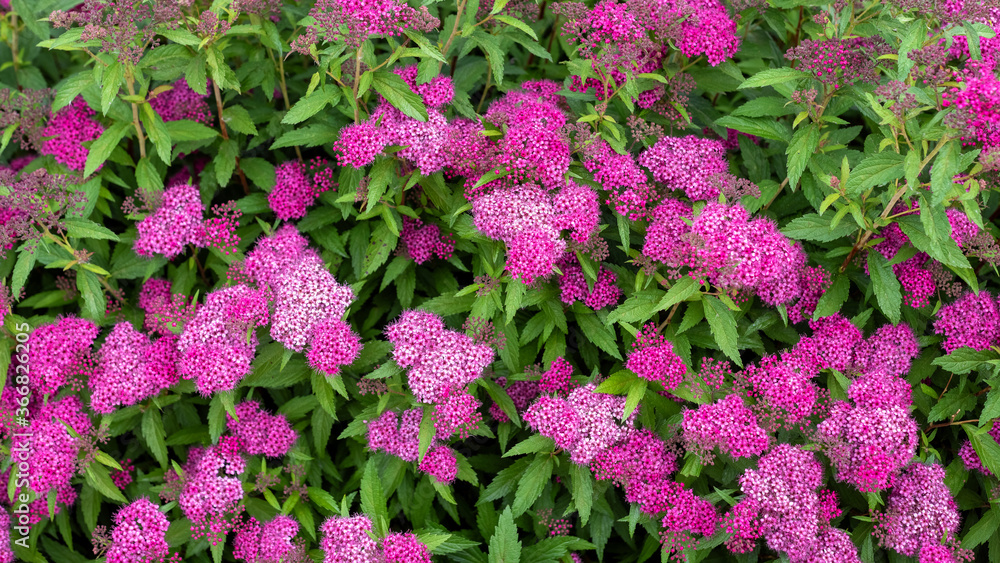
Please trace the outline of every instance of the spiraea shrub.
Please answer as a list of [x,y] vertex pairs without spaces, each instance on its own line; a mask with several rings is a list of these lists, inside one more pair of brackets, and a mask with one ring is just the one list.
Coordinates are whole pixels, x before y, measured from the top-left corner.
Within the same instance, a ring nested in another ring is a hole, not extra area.
[[1000,561],[1000,229],[1000,4],[995,0],[90,0],[0,0],[0,388],[0,562],[135,563],[580,563],[705,562],[872,563]]

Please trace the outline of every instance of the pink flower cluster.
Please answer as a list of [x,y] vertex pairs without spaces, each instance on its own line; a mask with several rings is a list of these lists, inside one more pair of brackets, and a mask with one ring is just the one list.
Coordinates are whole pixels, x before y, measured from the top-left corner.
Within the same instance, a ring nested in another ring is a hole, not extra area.
[[90,362],[91,346],[100,329],[93,321],[70,316],[59,319],[54,323],[40,326],[30,334],[27,345],[31,353],[27,355],[28,363],[27,368],[31,376],[28,380],[28,386],[35,393],[46,395],[54,395],[64,386],[71,382],[72,377],[88,371]]
[[687,372],[687,367],[679,356],[674,352],[672,344],[662,335],[658,333],[654,323],[648,323],[636,336],[636,341],[632,346],[633,350],[628,356],[624,366],[640,377],[649,381],[659,381],[663,386],[665,390],[670,391],[677,388],[683,380]]
[[206,245],[203,213],[204,209],[198,188],[189,184],[177,184],[166,189],[162,195],[161,204],[148,216],[137,223],[138,235],[133,248],[139,256],[151,256],[155,254],[162,254],[168,258],[172,258],[182,253],[187,245],[202,247]]
[[249,373],[258,341],[254,328],[265,325],[268,319],[268,305],[265,292],[252,289],[244,285],[237,285],[209,293],[204,304],[198,308],[195,317],[185,325],[177,344],[179,355],[178,371],[184,379],[195,379],[198,390],[204,397],[216,392],[234,389],[241,379]]
[[375,0],[363,2],[356,2],[352,0],[318,0],[309,14],[315,21],[308,29],[306,33],[293,41],[293,48],[303,54],[309,54],[309,46],[321,38],[328,42],[345,42],[354,50],[371,37],[392,37],[400,35],[407,29],[430,31],[436,28],[440,22],[428,12],[427,8],[414,9],[401,0]]
[[233,555],[235,559],[250,563],[270,563],[274,562],[293,563],[304,563],[309,560],[305,553],[304,545],[293,541],[299,530],[299,523],[294,519],[285,515],[279,515],[264,524],[259,523],[256,518],[251,518],[238,526],[234,542]]
[[[928,255],[924,253],[917,253],[911,257],[892,266],[893,271],[903,288],[903,299],[906,304],[915,308],[926,307],[929,303],[929,299],[937,288],[932,273],[924,267],[929,259]],[[875,250],[882,254],[887,260],[891,260],[903,247],[909,243],[909,238],[905,235],[897,224],[893,223],[882,230],[879,234],[884,237],[883,241],[874,246]]]
[[430,175],[450,164],[452,159],[448,149],[450,132],[453,127],[444,116],[444,107],[452,101],[454,91],[451,78],[447,76],[437,76],[425,84],[417,84],[417,66],[402,67],[394,71],[423,100],[429,117],[422,121],[405,115],[380,96],[378,106],[366,121],[349,125],[341,130],[341,137],[334,145],[340,165],[360,168],[372,163],[377,155],[390,145],[403,147],[395,154],[425,175]]
[[670,191],[681,190],[692,200],[714,200],[718,198],[724,177],[728,174],[729,164],[726,158],[726,147],[722,141],[702,138],[692,135],[681,137],[663,137],[639,156],[638,163],[649,170],[653,176],[654,180]]
[[173,335],[165,336],[153,341],[145,334],[136,330],[128,321],[116,324],[106,339],[98,354],[98,364],[89,381],[91,392],[91,406],[96,412],[110,414],[120,405],[125,406],[133,405],[146,398],[153,396],[177,383],[177,337]]
[[334,516],[326,520],[320,527],[323,536],[320,542],[325,555],[322,563],[368,563],[382,560],[386,563],[431,563],[430,550],[412,533],[402,533],[390,532],[377,543],[368,535],[372,530],[372,521],[365,514],[350,517]]
[[732,394],[715,403],[700,405],[697,409],[684,411],[682,425],[685,448],[696,453],[706,463],[711,463],[714,457],[713,450],[717,447],[721,453],[727,454],[734,458],[758,456],[768,449],[770,442],[770,436],[757,422],[756,417],[740,395]]
[[[498,385],[505,386],[505,390],[519,415],[523,415],[525,411],[529,406],[541,393],[558,395],[565,398],[577,384],[572,380],[573,368],[564,358],[560,357],[552,361],[549,369],[541,373],[538,381],[513,381],[508,385],[506,378],[501,377],[496,380]],[[510,421],[509,417],[500,408],[495,402],[490,408],[490,413],[493,418],[500,422]]]
[[989,291],[982,291],[977,294],[970,291],[957,300],[944,306],[938,311],[934,326],[934,332],[945,336],[942,347],[948,354],[961,347],[967,347],[977,350],[986,350],[1000,341],[1000,301]]
[[[696,217],[688,205],[676,200],[667,199],[654,210],[643,249],[643,254],[674,269],[689,268],[689,275],[696,280],[704,280],[723,288],[756,294],[769,306],[791,305],[798,300],[805,300],[814,307],[821,293],[817,288],[826,284],[822,269],[806,267],[806,256],[801,247],[784,236],[770,219],[760,217],[751,219],[750,213],[739,204],[728,205],[710,201]],[[810,307],[792,307],[795,315],[790,314],[791,321],[796,322],[812,316]]]
[[250,455],[262,454],[269,457],[280,457],[285,455],[294,444],[298,436],[286,418],[280,414],[272,415],[263,410],[258,402],[247,400],[234,407],[235,414],[239,418],[234,419],[230,414],[226,415],[228,431],[238,440],[243,452]]
[[10,516],[6,509],[0,508],[0,563],[15,563],[16,557],[11,546],[11,541],[10,534],[12,527]]
[[958,509],[945,482],[945,469],[938,464],[928,465],[915,461],[904,469],[896,480],[888,496],[884,513],[877,518],[876,533],[882,546],[893,549],[906,556],[919,556],[921,562],[950,561],[959,562],[972,559],[972,554],[966,550],[948,550],[950,557],[942,559],[929,557],[941,553],[941,546],[955,541],[960,519]]
[[200,95],[191,89],[186,80],[182,78],[174,82],[169,89],[159,92],[148,101],[157,115],[161,117],[164,122],[180,120],[189,120],[198,122],[210,126],[212,119],[207,96]]
[[33,454],[26,474],[29,486],[36,495],[36,500],[30,504],[30,521],[34,523],[49,516],[47,500],[51,490],[56,492],[56,513],[64,506],[72,506],[78,495],[71,482],[78,469],[79,442],[69,432],[67,426],[79,435],[86,435],[92,430],[92,424],[78,397],[70,395],[33,408],[30,431],[14,437],[11,447],[17,450],[26,448]]
[[233,525],[229,518],[231,514],[239,511],[239,504],[245,496],[240,475],[246,471],[246,461],[239,450],[239,442],[224,435],[215,446],[203,447],[197,446],[189,449],[188,460],[182,467],[183,477],[178,476],[171,468],[165,478],[167,484],[179,485],[178,503],[186,518],[192,521],[193,536],[206,536],[214,543],[223,540]]
[[419,434],[423,413],[422,409],[416,408],[405,411],[401,415],[393,411],[386,411],[377,420],[368,421],[367,435],[369,448],[376,451],[380,450],[408,462],[419,462],[418,468],[442,483],[450,483],[455,479],[458,473],[457,459],[453,450],[441,442],[436,435],[422,459],[419,455]]
[[67,106],[58,111],[52,118],[42,133],[42,137],[46,138],[40,150],[42,154],[53,155],[56,161],[66,166],[71,170],[82,172],[85,168],[87,158],[90,150],[82,146],[83,143],[97,140],[104,131],[104,127],[94,119],[95,113],[82,98],[78,96]]
[[848,39],[835,38],[824,40],[805,39],[799,45],[788,50],[785,59],[801,62],[801,68],[814,74],[818,80],[835,88],[845,85],[851,85],[858,81],[873,83],[878,81],[878,73],[876,69],[876,60],[880,56],[891,52],[891,48],[882,40],[876,36],[875,38],[859,37]]
[[332,375],[339,373],[339,366],[351,363],[360,350],[359,338],[342,319],[354,296],[352,289],[339,283],[328,270],[318,252],[308,246],[308,241],[293,225],[285,225],[270,236],[259,240],[254,250],[248,254],[243,270],[260,288],[268,290],[273,300],[274,309],[270,331],[272,338],[291,350],[300,351],[310,344],[309,360],[314,367]]
[[168,280],[151,278],[145,281],[139,294],[138,305],[145,312],[144,329],[148,331],[166,336],[180,331],[184,324],[194,318],[197,304],[180,294],[171,294],[172,283]]
[[451,257],[454,249],[455,242],[453,236],[441,234],[439,225],[433,224],[425,224],[419,219],[413,219],[409,217],[403,217],[403,227],[400,233],[400,239],[401,249],[417,264],[422,264],[436,256],[441,259],[447,259]]
[[986,65],[979,64],[969,64],[969,69],[960,76],[962,86],[952,88],[943,93],[943,106],[953,108],[953,113],[948,116],[947,122],[963,130],[968,141],[978,143],[984,148],[980,159],[988,169],[995,170],[1000,168],[1000,108],[1000,82],[993,71]]
[[298,161],[286,161],[275,168],[275,186],[268,196],[269,205],[277,217],[282,220],[299,219],[305,216],[307,212],[307,208],[314,204],[317,197],[332,187],[323,172],[327,169],[322,159],[317,159],[308,166]]
[[115,515],[114,520],[115,525],[111,533],[111,543],[106,552],[106,563],[145,563],[162,559],[169,555],[169,548],[165,536],[170,524],[165,514],[159,510],[157,505],[145,498],[141,498],[121,508]]
[[668,551],[680,554],[698,544],[694,534],[708,536],[714,533],[718,517],[713,506],[679,483],[670,480],[670,476],[676,469],[676,456],[659,436],[648,430],[637,430],[634,425],[638,411],[624,417],[625,397],[596,393],[596,384],[590,383],[572,391],[564,398],[558,395],[543,394],[532,404],[524,415],[524,420],[540,434],[552,438],[557,446],[570,452],[570,460],[579,465],[589,465],[598,479],[611,481],[625,489],[627,501],[637,503],[643,512],[650,515],[662,515],[662,539]]
[[596,310],[617,304],[621,297],[621,291],[617,284],[617,277],[615,273],[603,266],[599,267],[597,277],[592,288],[589,287],[582,268],[574,255],[566,254],[557,265],[562,272],[559,279],[560,291],[560,297],[563,303],[570,305],[581,299],[587,307]]
[[840,514],[835,493],[821,489],[824,469],[812,452],[787,444],[778,444],[761,458],[756,469],[748,469],[739,480],[741,489],[745,496],[725,516],[726,530],[733,534],[727,545],[734,553],[746,553],[753,550],[757,540],[763,537],[771,549],[787,554],[793,563],[861,563],[856,550],[847,533],[830,526],[830,520]]
[[490,346],[475,343],[467,334],[446,329],[441,317],[424,311],[411,310],[403,312],[399,318],[385,329],[386,338],[393,344],[393,358],[400,367],[409,368],[408,384],[416,399],[421,402],[435,404],[443,401],[453,394],[464,392],[467,386],[482,375],[484,369],[492,363],[495,353]]

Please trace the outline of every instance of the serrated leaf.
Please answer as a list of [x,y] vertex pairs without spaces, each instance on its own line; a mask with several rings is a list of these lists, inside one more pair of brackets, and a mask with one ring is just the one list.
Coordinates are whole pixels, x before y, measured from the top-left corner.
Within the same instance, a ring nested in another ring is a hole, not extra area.
[[95,464],[91,463],[85,470],[85,481],[93,487],[99,493],[110,499],[120,503],[125,503],[128,501],[111,479],[106,467],[100,464]]
[[894,324],[898,324],[901,313],[902,296],[900,283],[893,272],[891,267],[881,253],[873,249],[868,252],[867,261],[875,295],[880,308],[889,320]]
[[769,69],[758,72],[738,86],[738,89],[742,89],[767,86],[794,81],[810,77],[804,71],[787,67]]
[[600,322],[596,314],[579,314],[575,317],[584,338],[614,358],[621,360],[622,359],[616,339],[615,333],[613,328]]
[[155,408],[148,408],[143,414],[141,426],[142,436],[153,455],[164,469],[168,463],[168,454],[167,447],[165,443],[165,433],[159,410]]
[[930,171],[931,183],[931,204],[939,207],[953,187],[953,177],[959,172],[958,165],[958,158],[961,151],[958,139],[947,142],[941,149],[931,165]]
[[862,160],[851,172],[845,187],[847,194],[855,197],[870,188],[886,184],[902,177],[905,173],[904,156],[891,151],[871,155]]
[[532,506],[540,496],[545,486],[551,479],[553,467],[553,458],[546,454],[538,454],[523,474],[518,484],[514,501],[511,507],[515,516],[519,516]]
[[99,169],[103,165],[131,127],[131,123],[116,123],[103,131],[100,137],[92,143],[88,152],[84,172],[85,177],[89,176]]
[[106,305],[106,301],[100,281],[93,272],[84,270],[78,270],[76,282],[83,300],[82,315],[88,319],[98,320],[104,317]]
[[72,238],[83,238],[104,239],[108,240],[119,241],[119,237],[114,232],[95,222],[85,219],[71,217],[65,219],[63,223],[66,229],[68,236]]
[[737,347],[737,330],[735,318],[731,309],[714,296],[705,296],[703,302],[707,303],[704,310],[712,335],[722,351],[738,365],[743,366]]
[[296,103],[285,115],[282,119],[282,123],[287,124],[297,124],[315,115],[324,109],[327,104],[335,105],[339,101],[340,95],[339,90],[332,88],[323,88],[315,91],[310,95],[300,99]]
[[994,361],[998,359],[996,352],[989,350],[983,350],[981,351],[966,347],[962,347],[954,350],[950,354],[939,356],[932,361],[933,365],[939,366],[948,371],[960,375],[966,374],[990,361]]
[[743,133],[758,136],[766,139],[789,142],[791,135],[791,130],[787,123],[764,117],[759,118],[745,117],[733,115],[726,115],[714,121],[717,126],[730,128]]
[[793,188],[797,185],[810,160],[817,149],[820,137],[819,126],[812,124],[807,127],[797,130],[793,136],[786,153],[788,155],[787,162],[788,185]]
[[850,282],[848,277],[843,275],[837,275],[834,279],[830,287],[823,293],[818,302],[813,315],[813,319],[818,319],[832,315],[840,311],[848,296],[850,287]]
[[961,388],[953,388],[943,395],[934,405],[928,414],[927,421],[931,423],[943,420],[950,417],[959,416],[964,412],[972,409],[976,406],[977,400],[975,396],[968,391]]
[[377,465],[372,457],[368,459],[361,482],[360,494],[361,498],[361,508],[363,512],[371,517],[376,535],[381,536],[389,531],[384,527],[388,524],[388,514],[386,504],[386,500],[382,483],[378,473]]
[[394,107],[410,117],[419,121],[426,122],[428,118],[428,114],[422,98],[414,92],[404,80],[394,73],[380,70],[375,72],[372,79],[372,87]]
[[518,537],[517,527],[514,523],[512,509],[509,505],[501,514],[489,543],[489,550],[488,563],[520,563],[522,545]]

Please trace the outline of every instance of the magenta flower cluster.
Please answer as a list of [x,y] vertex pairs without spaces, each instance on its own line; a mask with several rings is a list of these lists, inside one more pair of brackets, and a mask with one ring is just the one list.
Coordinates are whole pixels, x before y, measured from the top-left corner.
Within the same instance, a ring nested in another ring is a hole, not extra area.
[[81,97],[76,97],[70,104],[57,112],[50,120],[41,135],[45,140],[39,152],[52,156],[71,171],[84,172],[89,150],[82,143],[96,141],[104,131],[104,127],[95,118],[95,113]]
[[334,516],[328,519],[321,525],[320,530],[323,535],[320,542],[325,555],[322,563],[367,563],[377,561],[388,563],[430,563],[431,557],[429,549],[412,533],[404,533],[390,532],[377,542],[369,535],[373,527],[370,518],[364,515],[349,516]]

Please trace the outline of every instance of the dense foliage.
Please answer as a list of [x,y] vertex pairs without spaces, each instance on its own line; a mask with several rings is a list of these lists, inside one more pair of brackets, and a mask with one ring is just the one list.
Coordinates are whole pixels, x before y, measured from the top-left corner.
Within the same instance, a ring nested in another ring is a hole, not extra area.
[[85,0],[0,0],[0,279],[3,480],[0,562],[15,561],[475,562],[494,563],[696,561],[882,562],[1000,561],[1000,425],[1000,312],[996,215],[1000,215],[1000,3],[926,0],[586,0]]

